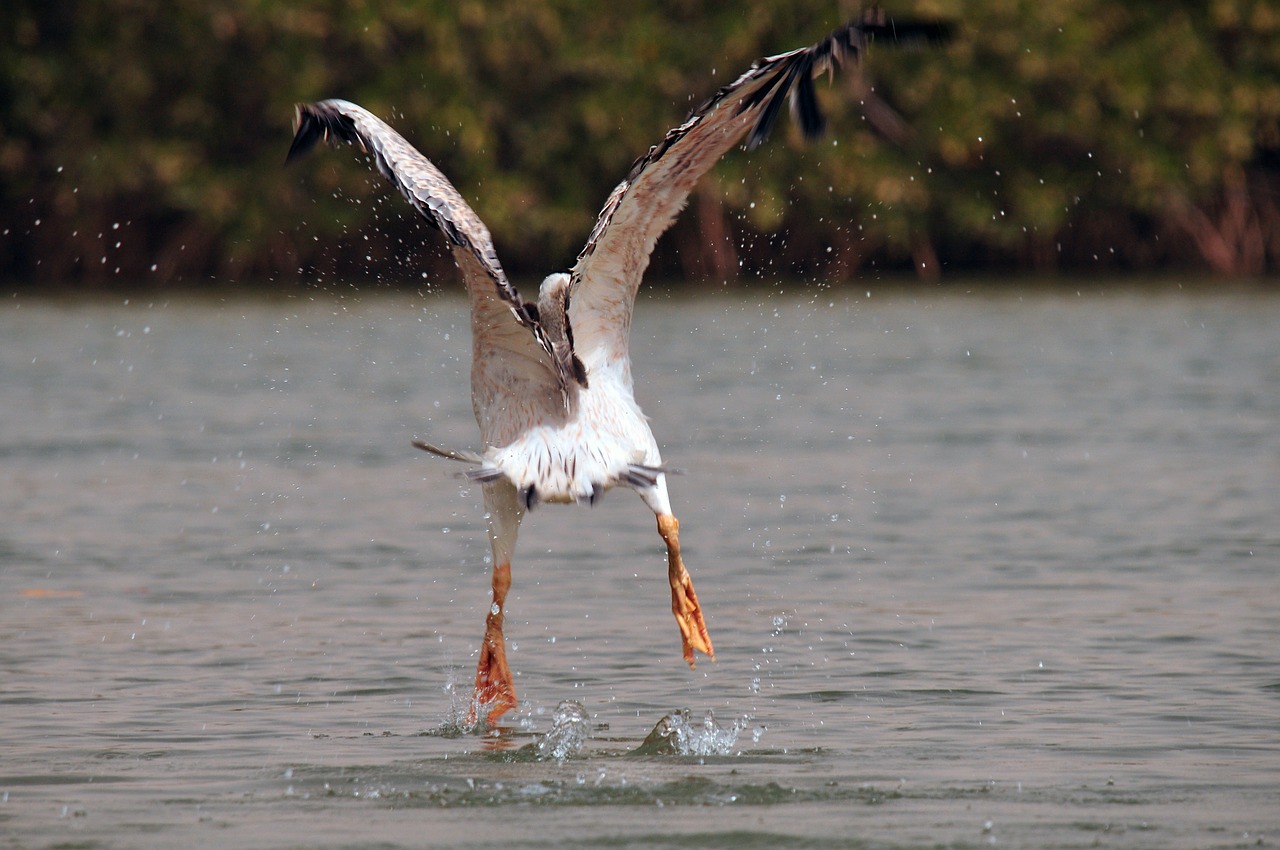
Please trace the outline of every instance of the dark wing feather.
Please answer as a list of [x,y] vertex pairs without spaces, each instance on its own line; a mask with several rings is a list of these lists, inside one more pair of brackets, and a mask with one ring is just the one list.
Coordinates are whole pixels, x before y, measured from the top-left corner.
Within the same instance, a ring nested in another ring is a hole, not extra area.
[[656,240],[672,224],[699,178],[746,135],[746,147],[751,150],[767,139],[785,102],[806,136],[813,137],[823,132],[825,122],[818,104],[813,79],[824,72],[830,74],[847,61],[856,62],[872,37],[900,40],[941,40],[949,36],[949,28],[943,23],[896,23],[876,14],[846,24],[812,46],[761,59],[735,81],[719,90],[637,161],[606,202],[573,270],[571,317],[575,331],[575,349],[590,369],[601,362],[614,362],[626,357],[631,315],[635,296]]
[[297,130],[286,161],[292,161],[302,156],[321,140],[354,144],[373,157],[377,168],[395,186],[426,221],[444,233],[451,243],[475,253],[505,300],[519,312],[524,302],[507,280],[497,258],[488,230],[439,169],[382,120],[352,102],[334,99],[297,106]]
[[[471,295],[473,310],[485,311],[484,326],[494,333],[502,332],[502,347],[509,353],[517,345],[518,335],[501,328],[492,307],[498,302],[505,304],[516,324],[524,329],[531,345],[529,357],[552,367],[551,345],[540,328],[535,304],[524,301],[508,280],[498,260],[488,229],[439,169],[382,120],[356,104],[336,99],[297,106],[297,130],[286,161],[297,159],[322,140],[355,144],[372,156],[377,168],[427,221],[447,237]],[[562,382],[576,379],[575,374],[561,375]]]

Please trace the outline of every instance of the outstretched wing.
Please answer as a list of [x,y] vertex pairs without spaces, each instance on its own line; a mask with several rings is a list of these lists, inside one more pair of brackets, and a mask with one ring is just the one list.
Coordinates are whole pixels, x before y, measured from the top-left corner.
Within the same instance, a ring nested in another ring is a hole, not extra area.
[[631,314],[637,290],[657,239],[669,227],[686,202],[694,185],[726,152],[747,136],[746,149],[754,149],[768,137],[784,102],[789,100],[792,114],[808,137],[818,136],[826,124],[818,106],[813,79],[822,73],[832,73],[847,60],[856,62],[873,36],[898,40],[946,38],[947,25],[939,23],[895,23],[874,14],[841,27],[813,46],[758,60],[746,73],[711,97],[639,159],[609,197],[574,268],[570,293],[576,352],[589,369],[627,358]]
[[379,171],[388,178],[427,222],[445,234],[470,296],[475,351],[478,362],[494,356],[504,360],[526,380],[545,380],[550,375],[567,399],[566,385],[576,377],[557,369],[551,354],[552,345],[540,327],[536,306],[523,300],[507,278],[499,262],[488,229],[439,169],[387,124],[355,103],[336,99],[297,106],[297,130],[286,160],[299,158],[321,140],[355,144],[373,157]]

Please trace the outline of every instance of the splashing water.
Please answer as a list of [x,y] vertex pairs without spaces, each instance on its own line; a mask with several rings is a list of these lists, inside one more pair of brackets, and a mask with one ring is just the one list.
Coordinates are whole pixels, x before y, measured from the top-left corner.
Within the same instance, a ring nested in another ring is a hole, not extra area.
[[455,672],[451,667],[443,689],[449,696],[450,704],[441,724],[428,732],[429,735],[448,738],[457,738],[484,731],[489,728],[486,720],[488,712],[494,706],[479,701],[469,692],[464,695],[457,686]]
[[708,710],[700,725],[691,720],[689,709],[681,709],[666,715],[660,720],[638,748],[631,753],[635,755],[729,755],[741,731],[750,719],[745,717],[735,721],[729,727],[722,727],[716,722],[712,711]]
[[567,758],[580,752],[589,736],[589,720],[586,710],[580,703],[567,700],[561,702],[554,711],[551,728],[530,747],[534,756],[539,760],[553,759],[562,762]]

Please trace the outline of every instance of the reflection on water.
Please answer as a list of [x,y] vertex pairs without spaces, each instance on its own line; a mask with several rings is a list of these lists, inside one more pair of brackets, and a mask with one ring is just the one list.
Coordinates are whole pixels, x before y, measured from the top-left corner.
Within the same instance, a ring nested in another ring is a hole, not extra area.
[[[464,304],[444,297],[72,305],[14,299],[0,311],[0,824],[13,846],[421,846],[424,833],[445,844],[779,846],[971,845],[1185,847],[1268,845],[1280,831],[1280,667],[1280,360],[1275,343],[1280,299],[1260,297],[853,295],[823,293],[644,303],[633,331],[639,396],[671,464],[687,472],[671,482],[684,544],[717,647],[717,663],[686,669],[668,609],[664,553],[648,512],[630,492],[614,491],[594,510],[545,507],[525,521],[506,621],[522,704],[498,737],[441,735],[470,680],[489,597],[479,490],[409,445],[413,437],[473,448]],[[641,749],[666,716],[706,735],[708,711],[734,740],[718,750]],[[551,740],[552,758],[512,758],[513,751]]]

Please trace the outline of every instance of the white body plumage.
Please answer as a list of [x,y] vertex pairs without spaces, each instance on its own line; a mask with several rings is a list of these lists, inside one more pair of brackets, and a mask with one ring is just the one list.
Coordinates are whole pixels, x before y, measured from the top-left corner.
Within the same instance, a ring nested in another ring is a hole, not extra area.
[[[615,485],[653,486],[662,458],[646,419],[634,399],[627,370],[616,363],[611,368],[593,371],[589,388],[579,388],[573,412],[539,410],[534,405],[522,405],[518,411],[505,410],[501,422],[495,424],[495,431],[515,430],[516,434],[509,442],[495,435],[485,439],[484,465],[477,476],[491,469],[499,471],[524,495],[526,506],[536,501],[592,503]],[[494,416],[482,414],[484,418],[494,420]]]

